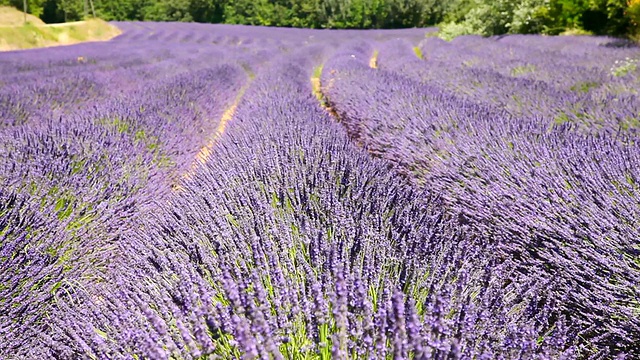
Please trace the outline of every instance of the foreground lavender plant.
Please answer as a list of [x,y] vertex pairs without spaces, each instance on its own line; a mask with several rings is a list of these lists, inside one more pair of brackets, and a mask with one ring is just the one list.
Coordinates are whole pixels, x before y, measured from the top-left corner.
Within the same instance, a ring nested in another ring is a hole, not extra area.
[[[516,116],[502,108],[474,101],[434,85],[422,84],[397,73],[384,70],[384,57],[378,70],[370,69],[363,59],[373,48],[359,43],[338,54],[327,64],[324,82],[330,85],[326,95],[352,135],[373,153],[394,162],[399,170],[419,186],[433,189],[442,194],[447,207],[476,233],[486,236],[498,258],[516,260],[520,272],[540,281],[552,281],[560,288],[543,292],[580,332],[576,341],[581,344],[579,356],[609,356],[613,354],[636,354],[640,323],[636,315],[640,269],[634,259],[637,255],[637,206],[636,182],[638,165],[636,134],[601,130],[597,136],[584,135],[581,126],[567,123],[550,127],[545,116]],[[345,55],[356,50],[362,53],[355,58]],[[375,91],[383,88],[389,92]]]

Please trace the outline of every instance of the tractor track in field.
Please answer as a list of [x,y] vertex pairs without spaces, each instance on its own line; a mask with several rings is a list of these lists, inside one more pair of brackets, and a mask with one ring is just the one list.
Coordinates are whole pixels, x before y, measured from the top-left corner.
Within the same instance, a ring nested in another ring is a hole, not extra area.
[[[349,129],[344,123],[341,116],[337,111],[326,94],[327,90],[333,86],[333,79],[329,80],[329,82],[326,86],[322,84],[321,78],[323,65],[320,65],[314,69],[314,73],[310,79],[312,87],[312,91],[322,109],[325,110],[331,119],[342,126],[347,133],[348,137],[352,140],[357,147],[363,147],[363,144],[360,140],[359,135],[359,131],[353,131],[353,129]],[[335,70],[331,70],[332,74],[333,74]]]
[[[323,69],[323,64],[316,66],[313,74],[310,79],[313,94],[316,98],[323,109],[331,116],[337,121],[340,122],[340,117],[336,111],[331,105],[328,98],[325,93],[321,80],[321,77]],[[326,87],[330,87],[332,85],[331,83]]]
[[[241,88],[232,103],[223,113],[215,132],[209,139],[206,145],[202,147],[196,156],[196,160],[192,169],[198,163],[205,163],[210,158],[213,147],[224,133],[228,124],[233,118],[239,104],[249,86],[249,83]],[[191,175],[191,172],[188,172],[183,176],[187,177]]]
[[[325,93],[327,88],[328,90],[333,85],[331,80],[326,86],[323,86],[321,79],[324,64],[320,64],[315,68],[313,73],[310,79],[312,86],[312,91],[314,95],[318,100],[323,109],[324,109],[337,120],[340,118],[335,109],[331,105],[329,100]],[[368,63],[370,68],[374,69],[378,69],[378,59],[379,51],[375,49]]]
[[369,67],[373,69],[377,69],[378,65],[378,59],[379,51],[375,49],[369,61]]
[[[333,79],[331,79],[327,85],[323,85],[321,78],[324,66],[324,64],[320,64],[315,68],[310,80],[312,87],[312,92],[318,101],[320,106],[338,123],[342,123],[342,119],[328,97],[326,93],[333,85]],[[369,60],[368,64],[371,69],[378,69],[378,58],[379,52],[378,50],[374,50]],[[362,147],[362,144],[359,138],[359,134],[345,127],[346,130],[350,138],[354,141],[357,146]],[[335,70],[331,70],[332,76],[335,72]]]
[[248,82],[239,89],[233,101],[226,109],[220,118],[218,125],[212,135],[208,139],[206,144],[201,147],[190,167],[187,171],[179,176],[178,182],[174,183],[172,187],[174,191],[180,191],[184,189],[180,182],[192,178],[200,166],[204,165],[211,157],[214,146],[215,146],[224,133],[229,122],[232,120],[239,105],[246,92],[251,85],[255,76],[248,70],[249,78]]

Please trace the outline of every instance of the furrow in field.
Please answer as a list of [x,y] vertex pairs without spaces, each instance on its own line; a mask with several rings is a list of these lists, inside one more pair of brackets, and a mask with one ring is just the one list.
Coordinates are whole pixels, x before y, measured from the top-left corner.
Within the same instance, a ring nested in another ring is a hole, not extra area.
[[312,91],[314,95],[318,100],[322,108],[331,115],[334,119],[339,120],[338,114],[336,112],[331,106],[327,98],[324,93],[321,78],[323,67],[322,63],[314,69],[314,72],[310,80],[312,85]]
[[[353,123],[346,123],[341,120],[341,116],[337,108],[334,107],[328,95],[335,84],[336,80],[340,75],[336,69],[332,68],[328,71],[330,75],[323,74],[324,63],[315,68],[311,79],[312,89],[313,93],[318,100],[320,104],[331,116],[335,120],[344,126],[350,138],[357,146],[362,147],[363,145],[359,138],[360,129],[358,125]],[[363,56],[367,56],[369,69],[378,69],[378,59],[379,51],[373,49],[369,46],[366,46],[366,49],[361,51],[357,50],[353,52],[349,51],[349,60],[359,62]],[[345,56],[338,51],[334,56]],[[326,84],[323,84],[323,77],[327,79]],[[372,55],[368,56],[369,52]]]
[[375,49],[369,61],[369,67],[373,69],[377,69],[378,65],[378,57],[379,51]]
[[[218,125],[215,131],[209,138],[206,144],[197,153],[190,169],[182,175],[182,179],[190,179],[197,170],[198,167],[207,162],[210,158],[212,153],[212,149],[222,136],[227,128],[228,123],[232,120],[237,109],[244,95],[251,84],[254,75],[249,71],[249,81],[245,85],[241,87],[232,103],[229,106],[223,113],[221,117]],[[175,190],[183,190],[183,187],[179,183],[173,186]]]
[[222,116],[214,134],[209,139],[206,145],[202,147],[196,156],[196,162],[190,171],[185,174],[184,177],[191,177],[198,163],[204,163],[210,158],[212,149],[215,144],[224,133],[228,123],[232,120],[236,110],[241,100],[249,85],[246,85],[241,88],[234,101],[225,111]]

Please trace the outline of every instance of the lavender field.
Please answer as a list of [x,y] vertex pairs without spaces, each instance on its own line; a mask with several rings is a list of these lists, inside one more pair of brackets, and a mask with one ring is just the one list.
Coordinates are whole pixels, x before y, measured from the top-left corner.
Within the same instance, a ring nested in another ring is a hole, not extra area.
[[465,35],[447,43],[434,36],[434,29],[378,30],[312,30],[176,23],[115,23],[124,33],[112,41],[0,54],[0,359],[640,359],[640,147],[640,48],[612,38],[513,36],[486,38]]

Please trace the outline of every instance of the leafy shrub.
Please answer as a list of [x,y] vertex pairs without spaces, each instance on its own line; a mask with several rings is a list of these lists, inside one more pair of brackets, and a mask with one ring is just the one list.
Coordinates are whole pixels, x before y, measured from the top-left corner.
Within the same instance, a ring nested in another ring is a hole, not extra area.
[[629,19],[631,24],[630,29],[631,34],[636,36],[640,34],[640,0],[629,0],[627,9],[626,10],[626,14]]
[[440,29],[437,36],[446,41],[450,41],[459,36],[465,35],[469,35],[474,33],[473,29],[466,23],[459,23],[451,22],[440,26]]

